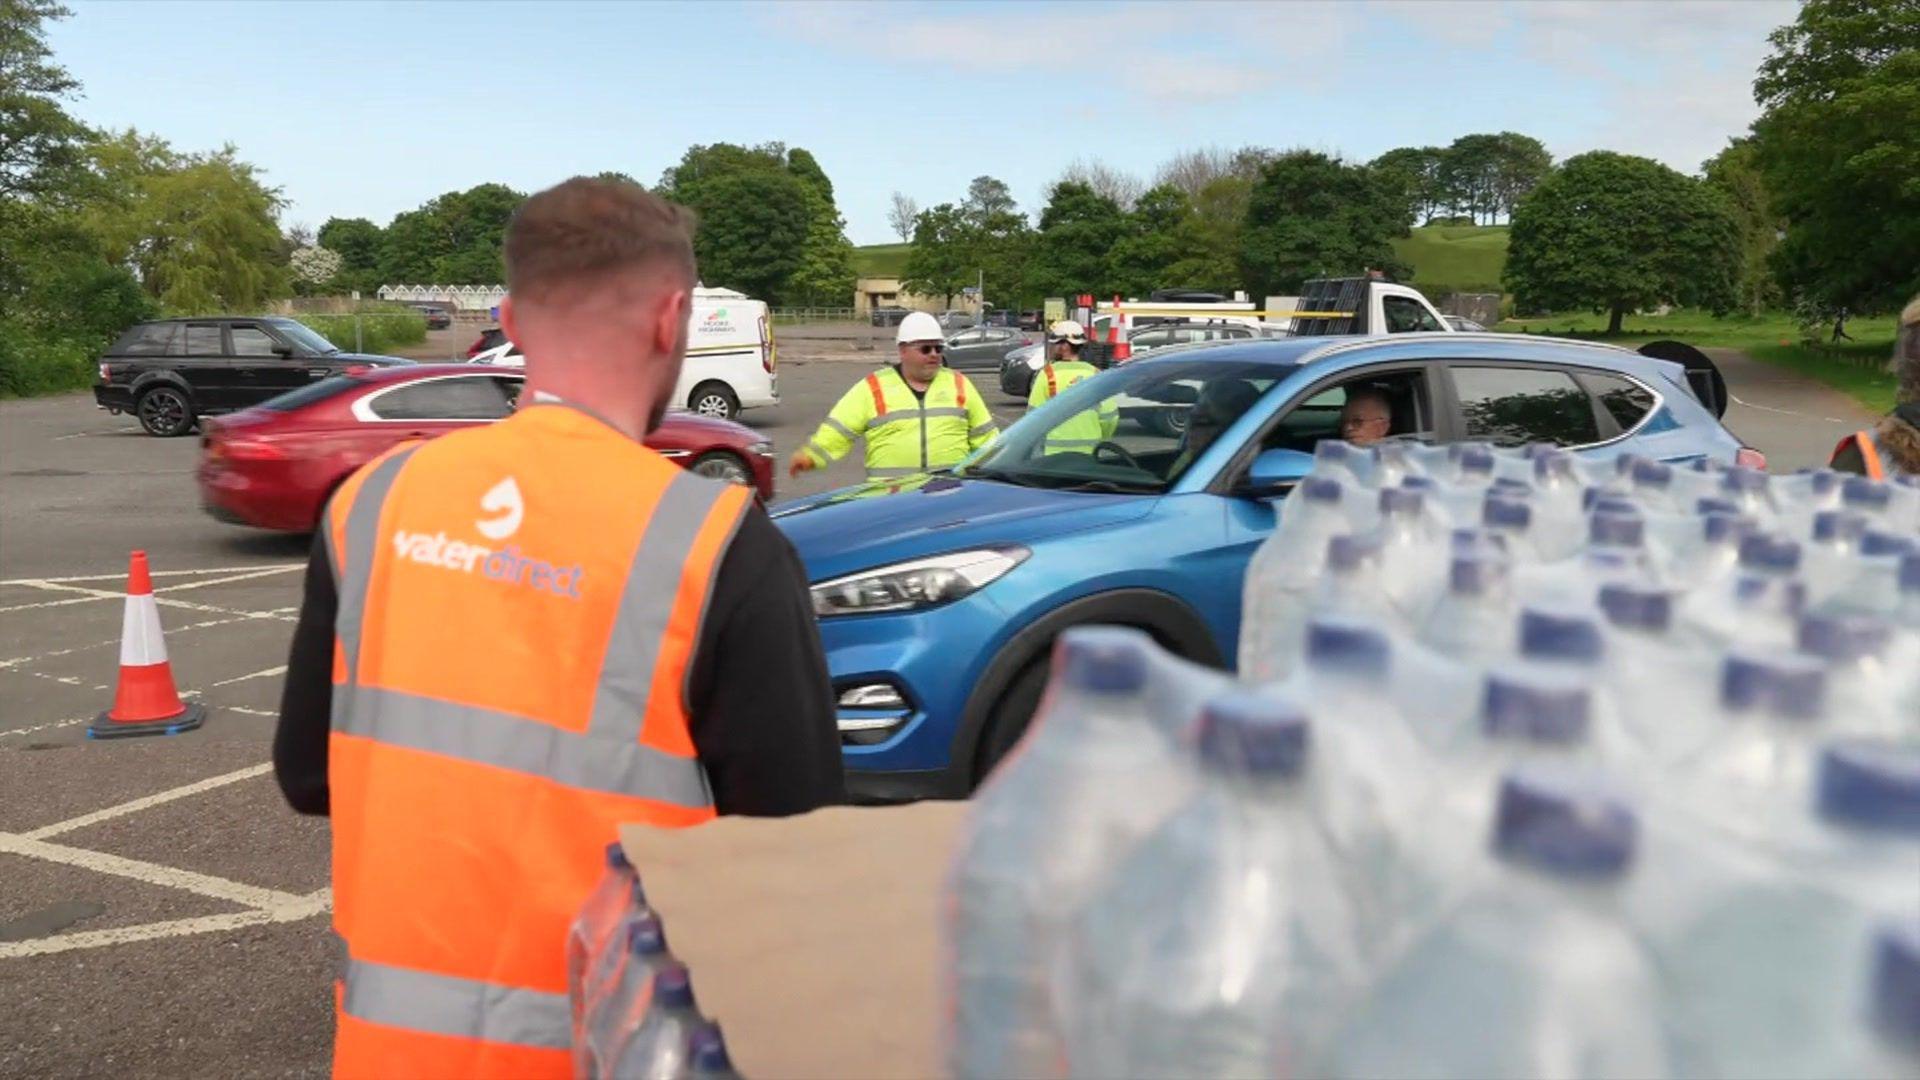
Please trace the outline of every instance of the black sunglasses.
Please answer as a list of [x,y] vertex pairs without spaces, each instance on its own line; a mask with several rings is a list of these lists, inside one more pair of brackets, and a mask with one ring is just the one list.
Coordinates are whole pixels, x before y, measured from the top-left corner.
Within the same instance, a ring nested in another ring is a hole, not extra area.
[[944,344],[940,343],[923,343],[915,346],[922,355],[939,355],[943,353],[944,349]]

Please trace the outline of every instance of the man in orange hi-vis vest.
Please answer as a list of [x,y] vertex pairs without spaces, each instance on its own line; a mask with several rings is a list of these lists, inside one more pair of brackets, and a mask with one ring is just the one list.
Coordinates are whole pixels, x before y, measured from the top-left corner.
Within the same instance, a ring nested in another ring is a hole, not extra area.
[[336,984],[335,1076],[566,1077],[571,1069],[565,946],[569,923],[601,873],[604,849],[622,823],[691,826],[725,813],[786,815],[843,799],[844,780],[829,684],[802,565],[748,491],[683,471],[641,443],[666,410],[685,353],[694,265],[686,213],[631,184],[577,178],[534,196],[517,210],[504,241],[510,297],[502,304],[502,326],[527,356],[523,407],[500,423],[398,448],[351,476],[332,499],[316,537],[274,745],[276,775],[295,810],[332,814],[334,926],[344,953]]

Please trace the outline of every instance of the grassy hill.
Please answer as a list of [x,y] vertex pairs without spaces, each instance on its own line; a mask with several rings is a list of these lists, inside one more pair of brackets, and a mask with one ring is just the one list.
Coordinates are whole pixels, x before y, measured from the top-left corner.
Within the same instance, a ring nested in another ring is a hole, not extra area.
[[896,277],[900,275],[911,245],[904,243],[873,245],[854,248],[853,263],[856,273],[862,277]]
[[1500,292],[1500,279],[1506,256],[1509,230],[1507,226],[1437,226],[1414,228],[1409,237],[1393,242],[1396,255],[1414,268],[1413,284],[1432,298],[1454,292]]

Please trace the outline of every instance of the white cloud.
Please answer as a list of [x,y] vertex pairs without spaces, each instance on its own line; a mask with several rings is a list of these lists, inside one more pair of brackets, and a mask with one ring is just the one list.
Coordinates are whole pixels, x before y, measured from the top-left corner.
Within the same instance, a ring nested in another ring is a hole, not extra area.
[[1154,103],[1170,105],[1197,105],[1237,99],[1273,85],[1279,78],[1278,72],[1271,69],[1262,70],[1235,64],[1216,63],[1207,65],[1150,65],[1143,68],[1127,82]]

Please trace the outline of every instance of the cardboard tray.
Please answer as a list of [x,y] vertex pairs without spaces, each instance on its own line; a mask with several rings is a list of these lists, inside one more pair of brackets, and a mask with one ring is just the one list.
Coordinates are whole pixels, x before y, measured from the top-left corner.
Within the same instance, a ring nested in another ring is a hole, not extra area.
[[722,1025],[735,1066],[747,1078],[898,1078],[942,1076],[943,885],[968,805],[958,802],[928,802],[898,807],[832,807],[789,818],[723,818],[691,830],[623,826],[620,838],[663,922],[670,948],[689,966],[700,1009]]

